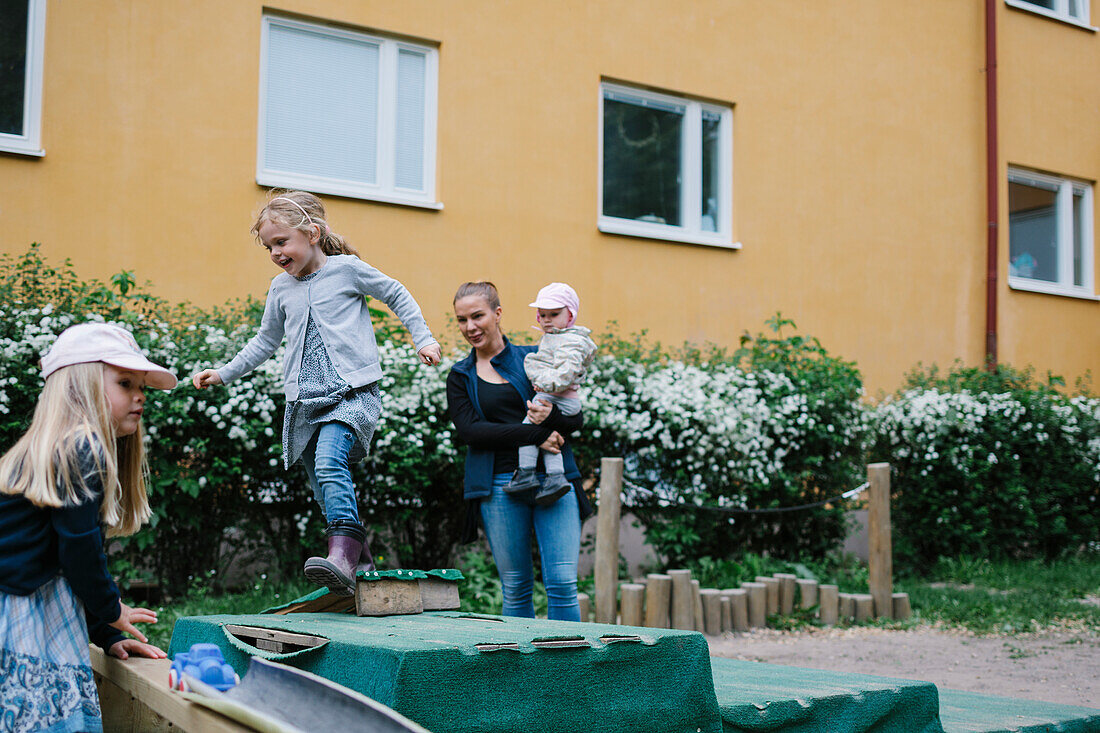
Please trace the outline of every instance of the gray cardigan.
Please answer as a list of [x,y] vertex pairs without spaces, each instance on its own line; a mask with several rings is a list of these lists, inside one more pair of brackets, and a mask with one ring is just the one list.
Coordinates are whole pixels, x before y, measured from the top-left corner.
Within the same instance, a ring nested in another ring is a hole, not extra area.
[[383,302],[397,315],[411,334],[417,351],[435,342],[418,305],[405,286],[352,255],[335,255],[327,258],[315,277],[303,281],[283,272],[272,279],[259,331],[229,363],[217,370],[223,382],[227,384],[250,372],[273,355],[285,335],[287,344],[283,370],[285,396],[290,401],[298,399],[298,378],[307,325],[311,311],[333,365],[342,379],[353,389],[381,380],[382,373],[369,310],[364,296],[370,296]]

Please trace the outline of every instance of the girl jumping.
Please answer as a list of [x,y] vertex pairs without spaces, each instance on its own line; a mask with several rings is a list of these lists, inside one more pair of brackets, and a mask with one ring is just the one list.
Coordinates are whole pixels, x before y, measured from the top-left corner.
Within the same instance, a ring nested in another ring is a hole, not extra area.
[[307,578],[341,595],[353,594],[357,565],[373,568],[364,526],[360,521],[350,464],[366,456],[382,407],[378,383],[382,374],[366,296],[380,299],[398,316],[413,337],[415,348],[423,364],[437,365],[442,355],[415,300],[402,284],[365,263],[327,223],[323,204],[315,195],[301,191],[287,191],[270,198],[251,230],[282,272],[271,282],[259,331],[226,366],[201,371],[192,378],[196,388],[226,384],[245,375],[273,355],[285,336],[284,387],[287,402],[283,428],[284,467],[288,468],[301,459],[327,524],[328,557],[310,557],[303,568]]
[[122,660],[132,654],[154,658],[166,658],[133,624],[156,622],[156,613],[146,608],[131,608],[121,602],[118,588],[108,572],[101,525],[106,527],[108,536],[131,535],[151,516],[146,493],[142,417],[146,387],[171,390],[178,380],[171,372],[146,360],[129,332],[108,324],[88,323],[71,327],[61,334],[40,363],[45,382],[28,431],[0,460],[0,728],[6,730],[101,731],[101,713],[88,650],[88,639]]

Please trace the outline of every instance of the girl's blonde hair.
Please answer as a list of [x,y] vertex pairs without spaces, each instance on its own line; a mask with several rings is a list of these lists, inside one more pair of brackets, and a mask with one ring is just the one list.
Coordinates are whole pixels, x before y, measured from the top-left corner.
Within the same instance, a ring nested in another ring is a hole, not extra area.
[[141,422],[136,433],[116,438],[104,382],[104,363],[90,362],[62,367],[47,377],[28,430],[0,460],[0,493],[22,495],[35,506],[60,507],[79,503],[92,495],[80,460],[89,453],[103,484],[101,519],[108,528],[108,536],[132,535],[151,516],[146,489],[147,468]]
[[358,252],[351,247],[341,236],[332,231],[327,222],[324,206],[318,197],[308,192],[296,190],[272,191],[272,196],[257,217],[251,229],[254,236],[259,240],[259,229],[265,221],[271,221],[283,226],[300,230],[312,237],[315,224],[320,232],[319,246],[325,255],[337,255],[346,254],[358,256]]

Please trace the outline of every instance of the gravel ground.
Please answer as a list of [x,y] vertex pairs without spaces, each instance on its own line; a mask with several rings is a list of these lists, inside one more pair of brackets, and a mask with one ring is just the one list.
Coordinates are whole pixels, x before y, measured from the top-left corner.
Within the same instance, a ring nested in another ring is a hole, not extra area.
[[720,637],[707,637],[713,656],[819,669],[930,681],[942,688],[964,690],[1004,696],[1100,708],[1100,636],[1093,633],[1072,631],[1006,636],[979,637],[960,630],[925,627],[904,631],[864,627],[845,629],[815,629],[793,632],[759,630],[748,633],[726,633]]

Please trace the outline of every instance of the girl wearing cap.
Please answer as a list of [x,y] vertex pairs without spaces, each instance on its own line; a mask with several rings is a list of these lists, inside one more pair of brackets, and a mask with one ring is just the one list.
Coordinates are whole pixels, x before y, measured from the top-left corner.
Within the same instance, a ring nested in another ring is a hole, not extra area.
[[[548,616],[552,619],[580,621],[576,584],[582,520],[593,512],[586,496],[579,488],[580,473],[564,436],[582,427],[582,414],[564,415],[559,407],[535,398],[535,391],[524,369],[524,358],[538,349],[535,345],[513,345],[501,331],[502,308],[496,288],[490,282],[468,282],[459,287],[454,299],[455,316],[463,336],[472,347],[470,354],[454,366],[447,379],[448,407],[457,438],[467,446],[463,495],[467,504],[467,529],[463,541],[476,540],[478,525],[484,529],[503,584],[503,615],[534,617],[533,592],[534,579],[531,536],[535,534],[542,566],[542,577],[548,598]],[[558,500],[542,507],[526,497],[503,492],[518,465],[518,449],[532,444],[549,453],[560,454],[570,489]]]
[[[590,337],[590,329],[575,325],[580,300],[573,288],[564,283],[551,283],[540,290],[535,301],[529,305],[536,309],[538,327],[545,333],[536,352],[525,355],[524,365],[527,376],[537,392],[534,398],[559,407],[563,415],[572,416],[581,412],[581,404],[576,388],[594,357],[597,347]],[[504,492],[518,496],[530,496],[534,491],[534,501],[541,505],[552,504],[572,488],[566,479],[561,454],[548,451],[542,453],[546,478],[540,479],[535,471],[540,452],[536,444],[519,448],[518,466],[510,482],[504,486]]]
[[89,323],[71,327],[61,334],[40,363],[45,381],[29,429],[0,460],[0,698],[4,723],[16,730],[101,731],[100,709],[87,646],[89,639],[114,656],[125,660],[130,654],[154,658],[166,658],[133,624],[157,621],[154,611],[131,607],[121,602],[118,588],[108,571],[103,536],[131,535],[151,516],[146,493],[142,417],[145,387],[172,389],[178,380],[171,372],[147,360],[128,331],[107,324]]

